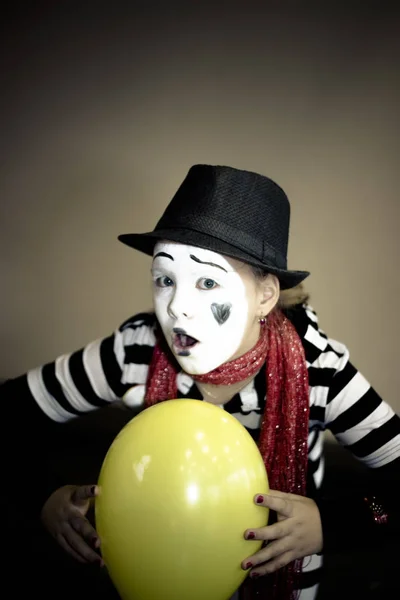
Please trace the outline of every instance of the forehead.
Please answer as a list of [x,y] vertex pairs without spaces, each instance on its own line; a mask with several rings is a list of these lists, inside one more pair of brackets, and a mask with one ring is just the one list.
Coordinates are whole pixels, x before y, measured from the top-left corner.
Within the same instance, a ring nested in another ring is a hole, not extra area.
[[153,257],[154,257],[161,252],[165,253],[172,257],[174,261],[180,262],[185,261],[190,261],[191,265],[196,265],[196,261],[193,261],[193,257],[203,262],[212,263],[216,264],[222,267],[228,272],[237,271],[241,264],[240,262],[210,250],[174,242],[164,241],[159,241],[155,246],[153,253]]

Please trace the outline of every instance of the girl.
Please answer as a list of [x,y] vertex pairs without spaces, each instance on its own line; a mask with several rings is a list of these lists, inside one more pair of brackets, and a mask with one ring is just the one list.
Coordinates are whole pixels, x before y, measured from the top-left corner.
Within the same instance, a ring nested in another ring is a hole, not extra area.
[[[398,479],[400,456],[400,420],[351,363],[346,346],[329,338],[319,327],[315,311],[309,306],[301,285],[309,272],[288,270],[287,265],[290,207],[285,192],[268,177],[228,167],[195,165],[189,172],[152,233],[121,235],[120,241],[152,256],[154,313],[138,314],[122,324],[114,334],[5,384],[5,391],[22,399],[32,420],[58,423],[70,420],[78,415],[122,399],[127,406],[141,410],[158,401],[187,397],[214,403],[237,417],[257,442],[265,462],[271,489],[269,495],[257,495],[253,501],[270,509],[276,517],[264,528],[243,531],[245,538],[265,541],[260,552],[244,557],[241,567],[250,574],[240,591],[241,598],[269,597],[290,598],[300,590],[301,599],[311,599],[316,595],[323,554],[344,542],[371,540],[379,529],[395,530],[396,509],[388,491]],[[41,517],[45,527],[68,553],[80,562],[102,562],[98,549],[101,543],[86,514],[97,491],[96,485],[74,486],[62,486],[43,499]],[[326,428],[361,461],[375,470],[380,499],[368,491],[359,498],[336,499],[333,505],[318,494],[323,478],[322,436]],[[287,300],[292,290],[294,301]]]

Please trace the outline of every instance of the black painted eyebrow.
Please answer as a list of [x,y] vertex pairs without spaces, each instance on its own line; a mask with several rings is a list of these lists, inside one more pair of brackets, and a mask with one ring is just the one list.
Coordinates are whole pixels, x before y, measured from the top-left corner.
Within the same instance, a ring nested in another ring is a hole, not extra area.
[[198,263],[207,265],[219,268],[226,272],[227,274],[227,270],[221,266],[217,264],[210,262],[206,262],[202,261],[198,258],[195,256],[191,254],[190,257],[193,260]]
[[171,259],[173,262],[174,260],[174,258],[170,255],[164,252],[158,252],[153,258],[153,260],[158,257],[165,257]]

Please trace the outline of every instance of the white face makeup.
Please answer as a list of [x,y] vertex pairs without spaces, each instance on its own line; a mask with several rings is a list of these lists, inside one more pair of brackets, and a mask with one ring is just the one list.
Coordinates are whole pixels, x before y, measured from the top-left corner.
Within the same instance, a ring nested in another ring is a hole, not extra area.
[[254,346],[259,336],[257,282],[248,265],[208,250],[171,242],[158,242],[154,248],[152,271],[154,308],[167,342],[183,370],[190,374],[205,374],[226,362],[241,355]]

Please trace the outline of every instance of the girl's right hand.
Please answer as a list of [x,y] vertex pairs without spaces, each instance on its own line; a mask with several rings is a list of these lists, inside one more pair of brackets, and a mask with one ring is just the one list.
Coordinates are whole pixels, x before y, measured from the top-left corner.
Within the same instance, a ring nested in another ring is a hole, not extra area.
[[105,565],[98,551],[100,544],[100,538],[86,516],[94,497],[98,494],[98,488],[94,485],[77,486],[67,485],[56,490],[45,503],[41,512],[41,519],[45,527],[65,551],[81,563],[97,563],[101,566]]

